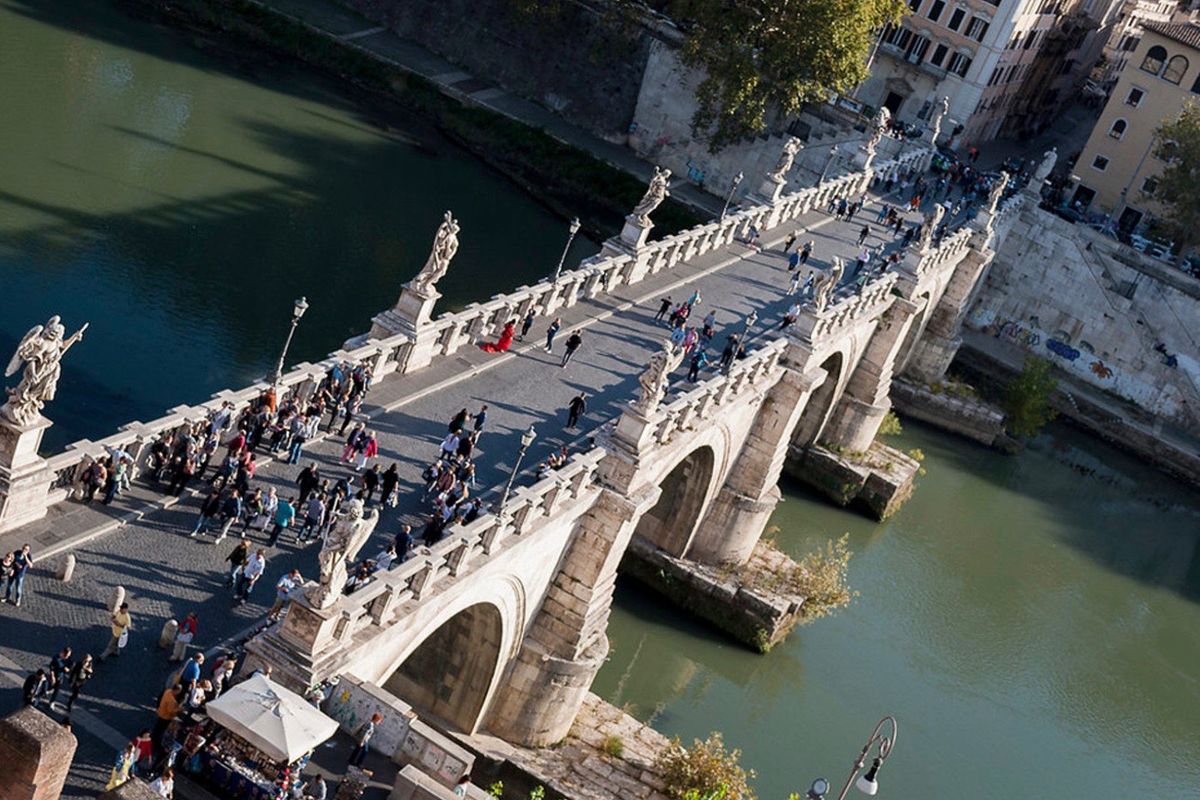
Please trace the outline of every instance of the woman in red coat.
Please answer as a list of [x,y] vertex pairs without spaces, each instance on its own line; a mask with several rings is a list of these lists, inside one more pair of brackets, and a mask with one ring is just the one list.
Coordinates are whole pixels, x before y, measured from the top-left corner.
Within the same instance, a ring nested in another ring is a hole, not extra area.
[[487,352],[506,352],[510,347],[515,335],[516,320],[510,320],[504,327],[497,342],[493,343],[489,342],[481,345],[481,348]]

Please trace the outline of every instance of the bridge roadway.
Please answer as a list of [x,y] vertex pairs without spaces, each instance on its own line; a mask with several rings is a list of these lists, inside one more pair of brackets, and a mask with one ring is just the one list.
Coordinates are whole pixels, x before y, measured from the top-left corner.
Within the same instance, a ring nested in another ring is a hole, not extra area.
[[[728,333],[740,331],[746,315],[755,310],[760,318],[750,337],[772,337],[790,300],[785,294],[790,279],[780,245],[788,230],[801,229],[801,241],[816,241],[813,263],[824,267],[835,254],[852,261],[859,228],[869,223],[872,245],[893,239],[873,222],[879,205],[873,203],[854,223],[838,222],[818,210],[766,233],[761,254],[741,244],[729,245],[611,293],[560,311],[564,324],[554,355],[540,349],[547,318],[535,322],[532,341],[517,344],[509,354],[493,355],[472,347],[415,373],[385,378],[372,388],[364,412],[379,435],[381,464],[398,463],[402,478],[399,508],[387,511],[363,553],[370,556],[388,542],[403,521],[421,528],[420,471],[436,456],[450,416],[465,405],[473,414],[483,402],[489,405],[488,423],[476,455],[479,488],[500,486],[510,472],[520,433],[533,423],[539,435],[527,458],[523,481],[538,462],[561,445],[576,446],[588,430],[616,417],[637,386],[637,377],[667,331],[652,319],[662,296],[681,301],[697,290],[704,297],[698,315],[715,310],[718,319],[717,354]],[[119,661],[100,664],[74,714],[75,730],[85,732],[71,786],[95,786],[107,772],[113,750],[151,720],[150,701],[171,669],[155,644],[163,621],[197,611],[200,621],[197,645],[211,652],[244,638],[261,624],[278,577],[295,566],[309,577],[316,576],[316,545],[304,549],[286,540],[269,553],[266,574],[247,606],[234,607],[223,583],[225,558],[236,543],[233,536],[215,548],[211,538],[188,539],[199,501],[194,495],[163,509],[161,496],[140,482],[110,508],[60,503],[47,519],[0,536],[0,550],[10,550],[29,540],[36,556],[70,550],[79,560],[72,582],[56,581],[51,558],[34,568],[21,609],[0,605],[0,709],[19,704],[19,681],[68,643],[78,653],[99,651],[108,639],[105,602],[115,584],[126,587],[135,623],[130,644]],[[337,436],[309,446],[303,462],[318,461],[325,476],[336,477],[349,471],[337,462],[342,442]],[[300,467],[266,461],[258,469],[257,483],[290,494]],[[565,404],[580,390],[589,393],[589,412],[577,432],[565,430]],[[570,330],[584,328],[584,346],[567,368],[559,368],[560,353]],[[682,367],[671,387],[674,392],[686,385]],[[264,544],[264,534],[254,534],[254,543]],[[129,520],[114,530],[115,519]]]

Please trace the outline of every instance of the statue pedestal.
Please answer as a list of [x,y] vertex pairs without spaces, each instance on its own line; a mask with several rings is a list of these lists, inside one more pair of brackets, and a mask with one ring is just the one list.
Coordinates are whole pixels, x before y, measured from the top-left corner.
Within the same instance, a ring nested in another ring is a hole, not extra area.
[[348,623],[341,603],[322,609],[313,608],[306,593],[314,588],[314,584],[308,583],[304,590],[294,593],[281,624],[273,627],[251,639],[246,646],[247,656],[241,671],[247,673],[266,665],[272,666],[272,679],[301,693],[313,684],[339,673],[342,667],[340,656],[345,655],[340,637]]
[[875,155],[875,148],[864,142],[855,151],[852,157],[852,163],[855,170],[860,171],[864,171],[869,168]]
[[786,181],[782,179],[777,179],[771,176],[764,177],[764,179],[757,192],[752,196],[754,200],[760,201],[765,204],[774,205],[778,203],[782,196]]
[[43,517],[47,511],[47,496],[54,474],[48,469],[46,460],[37,455],[43,433],[52,425],[51,421],[40,416],[36,420],[21,426],[0,418],[0,532],[10,530]]
[[644,224],[638,217],[632,215],[625,217],[625,223],[621,233],[616,237],[612,237],[604,242],[601,257],[607,257],[622,254],[636,256],[645,246],[648,236],[653,224],[648,222]]
[[429,328],[434,306],[441,295],[434,290],[422,291],[416,289],[409,283],[405,283],[394,307],[375,316],[372,320],[372,326],[369,337],[380,339],[402,334],[412,339],[413,344],[401,368],[405,372],[427,366],[432,360],[436,333]]

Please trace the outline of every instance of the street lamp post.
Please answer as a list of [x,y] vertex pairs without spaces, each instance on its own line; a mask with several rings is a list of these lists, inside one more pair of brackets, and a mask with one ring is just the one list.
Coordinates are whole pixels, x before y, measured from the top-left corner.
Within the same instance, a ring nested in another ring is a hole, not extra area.
[[533,442],[537,435],[535,428],[532,424],[528,430],[523,433],[521,437],[519,450],[510,475],[505,486],[500,503],[498,511],[498,515],[503,515],[512,487],[520,467],[522,461],[529,447]]
[[753,309],[745,319],[741,340],[741,344],[745,345],[749,331],[757,321],[757,313]]
[[[863,793],[873,797],[878,791],[877,775],[890,753],[898,736],[898,725],[895,718],[889,715],[879,721],[867,742],[856,759],[844,786],[836,800],[845,800],[852,784]],[[808,800],[823,800],[829,786],[828,781],[820,777],[812,785],[807,794]],[[876,755],[866,773],[860,776],[872,748],[876,748]],[[883,735],[882,731],[885,725],[890,725],[891,730],[888,736]]]
[[729,193],[724,203],[719,219],[723,220],[725,217],[733,196],[744,177],[744,173],[740,171],[733,179]]
[[830,150],[829,157],[822,171],[818,184],[823,182],[839,151],[838,145],[833,145]]
[[308,307],[307,300],[303,296],[294,301],[293,314],[289,331],[272,377],[272,386],[277,385],[281,379],[288,350],[299,321],[306,311]]
[[569,224],[569,236],[561,255],[552,281],[556,282],[560,276],[570,247],[574,239],[582,226],[578,217],[573,217]]

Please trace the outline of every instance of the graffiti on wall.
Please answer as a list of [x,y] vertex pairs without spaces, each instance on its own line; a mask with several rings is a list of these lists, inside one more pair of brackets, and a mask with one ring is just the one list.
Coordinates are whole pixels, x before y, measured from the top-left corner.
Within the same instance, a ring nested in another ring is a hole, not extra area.
[[998,317],[994,322],[984,327],[983,331],[997,338],[1003,337],[1032,348],[1041,342],[1041,335],[1034,330],[1024,327],[1014,320],[1008,320]]
[[1081,352],[1067,344],[1056,339],[1051,339],[1046,342],[1046,348],[1058,356],[1072,362],[1076,361],[1080,357]]
[[1091,361],[1090,368],[1091,372],[1101,379],[1108,379],[1112,378],[1114,374],[1114,370],[1110,367],[1106,365],[1100,360]]

